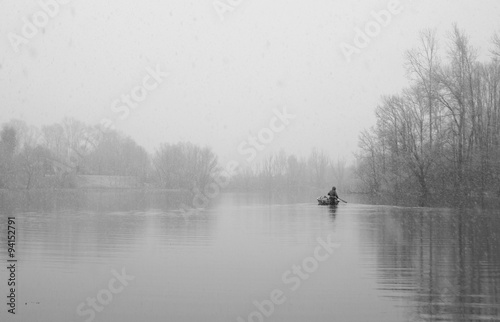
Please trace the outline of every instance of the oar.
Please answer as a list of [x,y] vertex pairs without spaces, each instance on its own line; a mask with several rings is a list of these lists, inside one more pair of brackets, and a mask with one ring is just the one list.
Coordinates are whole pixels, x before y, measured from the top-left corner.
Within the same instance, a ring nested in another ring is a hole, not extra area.
[[337,198],[345,203],[348,203],[342,199],[338,197]]

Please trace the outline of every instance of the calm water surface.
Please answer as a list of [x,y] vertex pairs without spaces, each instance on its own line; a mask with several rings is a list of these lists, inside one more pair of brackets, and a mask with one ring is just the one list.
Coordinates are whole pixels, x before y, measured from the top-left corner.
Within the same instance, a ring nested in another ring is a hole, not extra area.
[[[312,196],[274,197],[244,194],[224,194],[207,209],[187,216],[178,211],[181,201],[188,203],[182,193],[154,192],[58,191],[60,192],[0,193],[1,264],[0,279],[3,301],[0,313],[0,321],[219,321],[298,321],[500,321],[500,214],[496,211],[467,211],[363,205],[344,195],[350,202],[335,208],[317,206]],[[16,248],[17,263],[16,316],[7,313],[7,216],[16,216],[17,243]],[[337,246],[328,253],[318,240],[328,243],[328,239]],[[279,292],[279,304],[269,305],[273,292]],[[115,276],[124,274],[128,276],[122,285]],[[94,309],[87,301],[97,297]],[[256,310],[261,305],[268,317]],[[315,253],[321,256],[321,261],[314,259]]]

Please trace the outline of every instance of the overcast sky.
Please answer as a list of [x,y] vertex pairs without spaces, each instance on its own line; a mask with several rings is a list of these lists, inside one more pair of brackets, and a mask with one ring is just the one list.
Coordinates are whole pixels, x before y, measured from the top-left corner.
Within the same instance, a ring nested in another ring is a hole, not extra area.
[[[366,25],[377,21],[371,13],[390,9],[390,1],[361,0],[357,1],[224,0],[220,1],[152,0],[137,1],[123,0],[73,0],[56,8],[50,5],[46,7],[53,17],[41,13],[42,8],[37,0],[0,0],[0,124],[16,117],[36,126],[58,122],[67,116],[92,124],[108,119],[120,130],[151,151],[161,143],[188,140],[198,144],[211,146],[223,159],[242,159],[237,147],[250,136],[269,126],[274,109],[297,115],[284,130],[279,132],[259,155],[282,147],[289,152],[305,154],[313,147],[324,149],[334,158],[343,157],[350,159],[357,146],[359,131],[374,124],[374,111],[381,95],[396,93],[406,85],[403,57],[405,51],[417,45],[419,31],[425,28],[437,28],[442,53],[446,47],[446,34],[455,22],[470,35],[482,58],[487,58],[492,33],[500,30],[500,1],[435,1],[400,1],[386,26],[380,23],[380,32],[373,31],[367,46],[347,58],[341,49],[342,43],[354,46],[355,28],[365,29]],[[142,85],[146,76],[149,90],[136,92],[147,95],[127,116],[120,99]],[[33,32],[22,17],[32,20],[34,14],[42,27],[34,36],[23,32]],[[160,84],[148,75],[156,68],[168,74]]]

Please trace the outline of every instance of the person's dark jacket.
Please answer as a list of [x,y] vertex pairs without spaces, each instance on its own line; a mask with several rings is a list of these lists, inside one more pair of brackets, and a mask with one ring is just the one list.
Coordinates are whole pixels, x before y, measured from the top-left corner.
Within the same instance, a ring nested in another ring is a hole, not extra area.
[[338,198],[338,194],[337,194],[336,190],[333,190],[333,188],[329,193],[328,191],[328,195],[331,197],[329,198]]

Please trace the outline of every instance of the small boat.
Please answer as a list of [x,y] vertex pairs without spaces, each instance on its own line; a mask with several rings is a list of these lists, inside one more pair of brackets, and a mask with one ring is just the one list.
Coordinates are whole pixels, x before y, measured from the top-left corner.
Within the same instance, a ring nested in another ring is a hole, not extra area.
[[339,204],[339,199],[336,199],[333,201],[332,202],[330,198],[326,196],[324,196],[317,198],[318,204],[319,205],[328,205],[335,206]]

